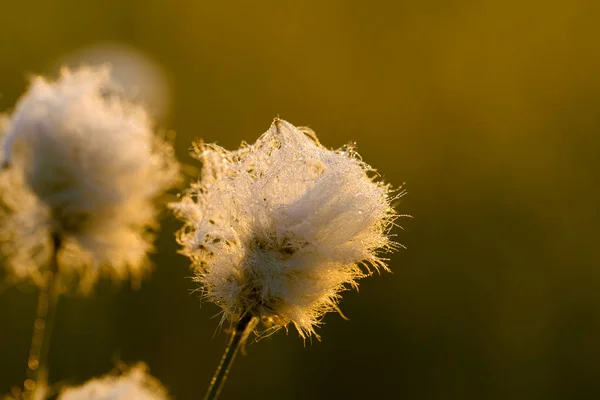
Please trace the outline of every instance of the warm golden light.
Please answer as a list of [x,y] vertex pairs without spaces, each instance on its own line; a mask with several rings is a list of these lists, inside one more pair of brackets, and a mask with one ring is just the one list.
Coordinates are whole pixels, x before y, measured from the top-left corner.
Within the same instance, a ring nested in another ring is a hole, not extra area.
[[[600,4],[597,0],[455,1],[328,0],[236,2],[190,0],[71,1],[3,1],[0,43],[0,112],[11,112],[28,86],[26,76],[39,75],[56,78],[56,66],[69,57],[109,57],[98,46],[133,49],[158,68],[166,103],[155,130],[174,139],[174,152],[190,173],[185,186],[198,179],[202,167],[188,155],[192,142],[200,139],[234,150],[242,140],[252,143],[276,116],[317,132],[321,144],[331,150],[353,140],[360,155],[382,175],[382,181],[404,186],[408,193],[393,206],[415,218],[400,221],[405,230],[393,228],[394,239],[408,247],[389,256],[390,273],[361,280],[360,292],[346,291],[340,306],[349,322],[332,313],[325,316],[321,342],[303,345],[292,329],[247,346],[248,357],[238,357],[222,398],[299,399],[565,399],[600,398],[600,255],[598,249],[600,218]],[[209,381],[232,327],[219,325],[221,307],[198,301],[203,293],[191,278],[190,261],[179,254],[174,235],[180,224],[162,208],[159,215],[160,232],[148,265],[155,266],[137,291],[124,284],[119,290],[101,278],[92,297],[61,296],[51,342],[49,381],[77,385],[110,372],[117,360],[147,363],[151,372],[177,400],[199,398]],[[24,382],[37,292],[21,282],[0,293],[0,396]],[[0,259],[0,281],[5,275],[5,259]],[[146,78],[133,69],[132,78]]]

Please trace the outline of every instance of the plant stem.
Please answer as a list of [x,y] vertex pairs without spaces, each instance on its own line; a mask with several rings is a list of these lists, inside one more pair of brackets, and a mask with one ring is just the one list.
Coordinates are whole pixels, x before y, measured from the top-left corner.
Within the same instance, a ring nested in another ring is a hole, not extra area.
[[[58,266],[58,255],[61,245],[61,240],[59,235],[52,235],[53,247],[52,254],[48,269],[45,273],[44,280],[44,285],[40,290],[37,307],[37,314],[34,322],[32,339],[27,366],[27,378],[25,381],[25,390],[26,398],[33,397],[34,392],[44,391],[47,386],[48,380],[48,361],[52,330],[56,313],[57,305],[60,295],[60,286],[57,278]],[[45,397],[36,395],[35,398],[40,398]]]
[[229,342],[226,348],[220,363],[212,379],[209,387],[205,395],[204,400],[214,400],[218,399],[232,364],[239,350],[243,344],[246,335],[246,331],[254,318],[250,314],[246,314],[241,318],[232,334]]

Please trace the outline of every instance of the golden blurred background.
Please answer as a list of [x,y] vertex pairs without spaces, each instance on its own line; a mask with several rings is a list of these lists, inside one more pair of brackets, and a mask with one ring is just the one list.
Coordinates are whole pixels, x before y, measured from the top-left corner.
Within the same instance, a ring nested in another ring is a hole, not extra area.
[[[235,149],[242,140],[253,142],[276,116],[314,129],[324,145],[335,148],[354,140],[362,157],[397,187],[406,181],[407,194],[396,208],[415,217],[399,221],[406,229],[394,232],[407,248],[391,256],[392,273],[362,280],[360,293],[346,292],[341,307],[349,322],[331,313],[320,330],[323,341],[304,344],[293,329],[248,346],[248,356],[237,359],[222,396],[231,399],[591,399],[600,399],[600,258],[598,253],[600,140],[600,2],[595,0],[551,1],[482,1],[462,0],[386,1],[328,0],[237,2],[206,2],[197,0],[7,1],[3,2],[0,41],[0,110],[10,110],[33,74],[55,74],[59,64],[87,57],[133,51],[149,65],[154,85],[150,94],[161,128],[176,130],[176,148],[180,161],[196,165],[188,153],[192,140],[200,138]],[[217,331],[216,305],[200,304],[186,259],[178,254],[173,232],[181,225],[166,213],[153,260],[157,268],[139,291],[103,283],[90,298],[72,296],[61,299],[51,349],[51,382],[79,383],[110,370],[117,360],[146,362],[177,400],[201,397],[224,349],[227,334]],[[4,289],[0,294],[0,394],[23,382],[37,292],[25,285]]]

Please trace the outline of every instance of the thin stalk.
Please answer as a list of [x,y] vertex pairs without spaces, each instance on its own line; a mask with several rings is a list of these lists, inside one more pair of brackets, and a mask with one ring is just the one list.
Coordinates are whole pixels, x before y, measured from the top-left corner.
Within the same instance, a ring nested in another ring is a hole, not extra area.
[[27,366],[27,378],[24,382],[26,398],[31,398],[35,392],[43,391],[47,387],[48,381],[48,361],[51,338],[56,312],[58,302],[60,295],[60,286],[57,278],[58,268],[58,255],[61,245],[61,238],[57,235],[53,235],[53,249],[49,267],[44,276],[45,282],[39,293],[36,318],[34,322],[32,339]]
[[204,400],[214,400],[218,399],[232,364],[247,335],[246,332],[254,318],[249,314],[245,314],[239,321],[235,329],[232,333],[220,363],[212,379],[208,389],[204,397]]

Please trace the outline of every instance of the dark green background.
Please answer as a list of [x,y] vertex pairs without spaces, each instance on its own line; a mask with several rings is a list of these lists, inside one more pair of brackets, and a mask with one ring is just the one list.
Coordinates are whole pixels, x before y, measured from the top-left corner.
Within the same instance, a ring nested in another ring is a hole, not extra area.
[[[323,341],[304,344],[293,329],[249,346],[248,355],[237,360],[223,398],[306,399],[346,398],[453,399],[600,399],[600,268],[598,255],[600,138],[600,2],[595,0],[551,1],[286,1],[222,2],[143,0],[84,1],[80,0],[26,1],[5,0],[1,3],[0,58],[0,110],[9,109],[26,87],[26,75],[50,72],[59,57],[85,46],[107,41],[133,45],[159,63],[169,76],[173,97],[171,113],[160,125],[177,130],[176,147],[180,161],[194,163],[187,153],[192,140],[200,137],[234,149],[241,140],[254,141],[277,115],[297,125],[311,125],[326,146],[338,147],[351,140],[357,141],[360,154],[396,186],[405,182],[408,193],[396,208],[415,217],[399,221],[406,229],[395,233],[407,248],[391,257],[392,273],[363,280],[360,293],[346,292],[341,307],[350,320],[331,314],[320,331]],[[200,398],[224,348],[226,335],[217,331],[216,306],[200,303],[185,257],[177,255],[173,233],[180,224],[166,215],[154,258],[156,270],[139,291],[102,284],[92,297],[65,297],[59,306],[51,357],[51,381],[79,382],[112,369],[117,359],[145,362],[178,400]],[[0,394],[23,381],[37,292],[25,285],[0,293]]]

